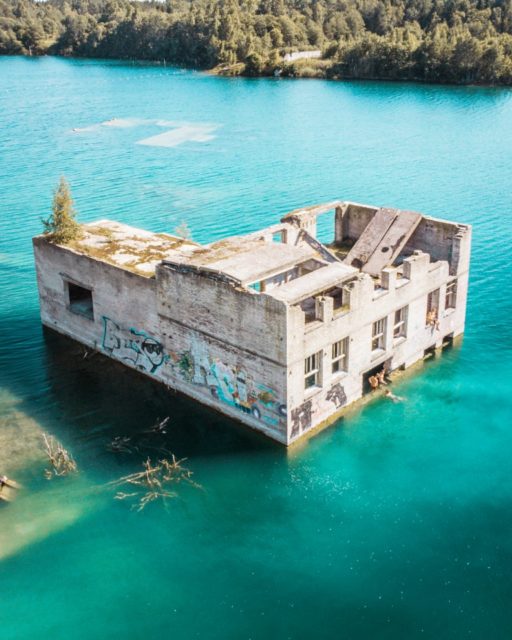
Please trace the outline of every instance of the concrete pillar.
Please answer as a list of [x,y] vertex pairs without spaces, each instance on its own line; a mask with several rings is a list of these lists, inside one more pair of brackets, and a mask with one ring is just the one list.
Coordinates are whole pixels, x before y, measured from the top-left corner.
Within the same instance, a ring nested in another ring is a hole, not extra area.
[[319,296],[315,298],[315,313],[316,319],[320,320],[326,323],[331,322],[333,315],[333,299],[329,296],[321,297],[323,296]]
[[386,289],[391,291],[395,289],[396,285],[397,273],[396,269],[392,268],[386,268],[381,271],[381,284],[382,288]]
[[350,296],[350,307],[351,311],[358,309],[364,308],[365,305],[371,305],[373,300],[374,284],[373,280],[368,274],[361,274],[353,284]]
[[346,226],[345,216],[346,208],[339,206],[335,208],[335,243],[341,243],[345,239],[346,235]]
[[430,255],[421,251],[415,251],[413,255],[403,260],[403,274],[405,278],[412,280],[427,272],[430,261]]

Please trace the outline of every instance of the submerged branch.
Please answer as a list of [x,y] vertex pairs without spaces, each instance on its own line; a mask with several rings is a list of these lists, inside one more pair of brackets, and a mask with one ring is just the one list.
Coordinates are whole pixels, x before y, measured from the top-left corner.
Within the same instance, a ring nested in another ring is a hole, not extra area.
[[192,480],[193,472],[181,465],[185,460],[179,460],[171,453],[171,459],[162,459],[153,465],[150,458],[143,462],[143,470],[123,477],[107,484],[113,487],[120,487],[124,486],[139,487],[138,491],[132,492],[118,491],[114,498],[120,500],[133,500],[132,509],[142,511],[149,503],[159,499],[165,500],[169,498],[177,497],[177,493],[169,489],[168,485],[184,482],[197,488],[201,487]]
[[64,476],[78,471],[77,465],[71,454],[53,437],[43,433],[43,437],[45,445],[45,451],[51,466],[45,470],[45,476],[48,480],[56,476]]

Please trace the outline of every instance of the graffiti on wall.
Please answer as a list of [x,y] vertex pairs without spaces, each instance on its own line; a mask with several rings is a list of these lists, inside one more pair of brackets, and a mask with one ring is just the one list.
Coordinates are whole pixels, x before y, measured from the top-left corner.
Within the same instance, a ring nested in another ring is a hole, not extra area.
[[[325,418],[332,413],[332,408],[326,405],[326,402],[334,404],[336,408],[340,408],[347,403],[347,397],[344,388],[340,383],[336,383],[327,391],[324,398],[323,394],[314,398],[306,401],[291,411],[291,437],[294,438],[304,432],[311,428],[313,421],[313,415],[316,418],[315,423],[320,422],[322,412],[325,412]],[[313,400],[315,401],[314,407]]]
[[334,403],[335,407],[339,408],[346,404],[347,398],[345,391],[343,387],[339,382],[330,388],[326,395],[326,400]]
[[149,373],[155,373],[158,369],[168,358],[164,353],[163,345],[158,340],[144,332],[133,328],[123,329],[116,323],[108,317],[103,316],[103,332],[102,347],[108,353],[124,361],[129,363],[136,368]]
[[312,401],[308,400],[298,407],[292,410],[291,415],[292,424],[291,435],[292,438],[296,436],[310,428],[312,423]]
[[278,425],[280,418],[285,418],[287,414],[286,406],[280,402],[275,390],[263,384],[256,382],[245,368],[227,364],[220,359],[212,357],[205,343],[194,339],[188,351],[178,353],[170,352],[170,359],[168,365],[173,369],[173,373],[188,382],[203,388],[215,399],[272,426]]
[[162,366],[174,377],[194,386],[201,387],[212,397],[219,402],[226,404],[271,426],[276,426],[287,414],[286,405],[281,403],[276,391],[270,387],[256,381],[245,368],[227,364],[219,359],[211,356],[204,342],[195,340],[188,350],[166,352],[161,342],[143,331],[132,328],[124,329],[110,318],[103,316],[103,332],[102,347],[109,354],[145,372],[152,373],[159,371]]

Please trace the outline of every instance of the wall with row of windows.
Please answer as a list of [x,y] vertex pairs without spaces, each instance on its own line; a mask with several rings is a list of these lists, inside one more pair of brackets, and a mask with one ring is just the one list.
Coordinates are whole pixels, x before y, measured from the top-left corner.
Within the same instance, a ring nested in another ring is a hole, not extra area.
[[[322,367],[323,349],[306,357],[304,363],[304,389],[310,389],[323,386],[322,373],[326,369]],[[331,363],[330,372],[332,376],[349,371],[349,336],[332,343],[330,351]],[[389,316],[385,316],[372,323],[371,350],[373,357],[385,352],[387,343]],[[398,309],[391,315],[392,321],[392,336],[394,345],[406,339],[408,332],[408,326],[409,304]],[[427,294],[425,321],[425,326],[434,328],[438,325],[439,317],[440,287]],[[455,309],[457,300],[457,280],[455,279],[446,284],[444,304],[445,313]]]

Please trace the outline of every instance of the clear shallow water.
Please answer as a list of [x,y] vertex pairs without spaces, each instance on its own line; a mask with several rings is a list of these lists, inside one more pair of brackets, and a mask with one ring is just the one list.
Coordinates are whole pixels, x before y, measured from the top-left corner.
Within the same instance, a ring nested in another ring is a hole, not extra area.
[[[352,638],[510,638],[512,634],[511,594],[512,536],[510,353],[512,341],[510,263],[512,240],[512,93],[506,89],[436,87],[379,83],[223,79],[186,71],[97,61],[1,58],[0,71],[0,461],[27,486],[15,504],[0,510],[0,633],[1,639],[51,638]],[[338,198],[414,209],[474,224],[472,281],[465,343],[401,382],[397,392],[408,399],[403,405],[374,401],[290,454],[211,413],[103,360],[84,361],[77,345],[41,331],[30,241],[51,204],[51,192],[62,173],[69,179],[82,221],[109,217],[157,231],[172,230],[184,219],[199,242],[257,229],[297,206]],[[186,457],[203,491],[184,487],[166,511],[156,504],[138,515],[100,486],[138,468],[142,455],[119,457],[105,448],[115,435],[134,434],[165,415],[172,417],[168,435],[157,442]],[[45,482],[37,450],[41,429],[56,434],[73,452],[82,471],[77,479]],[[12,447],[12,434],[23,434],[20,446]]]

